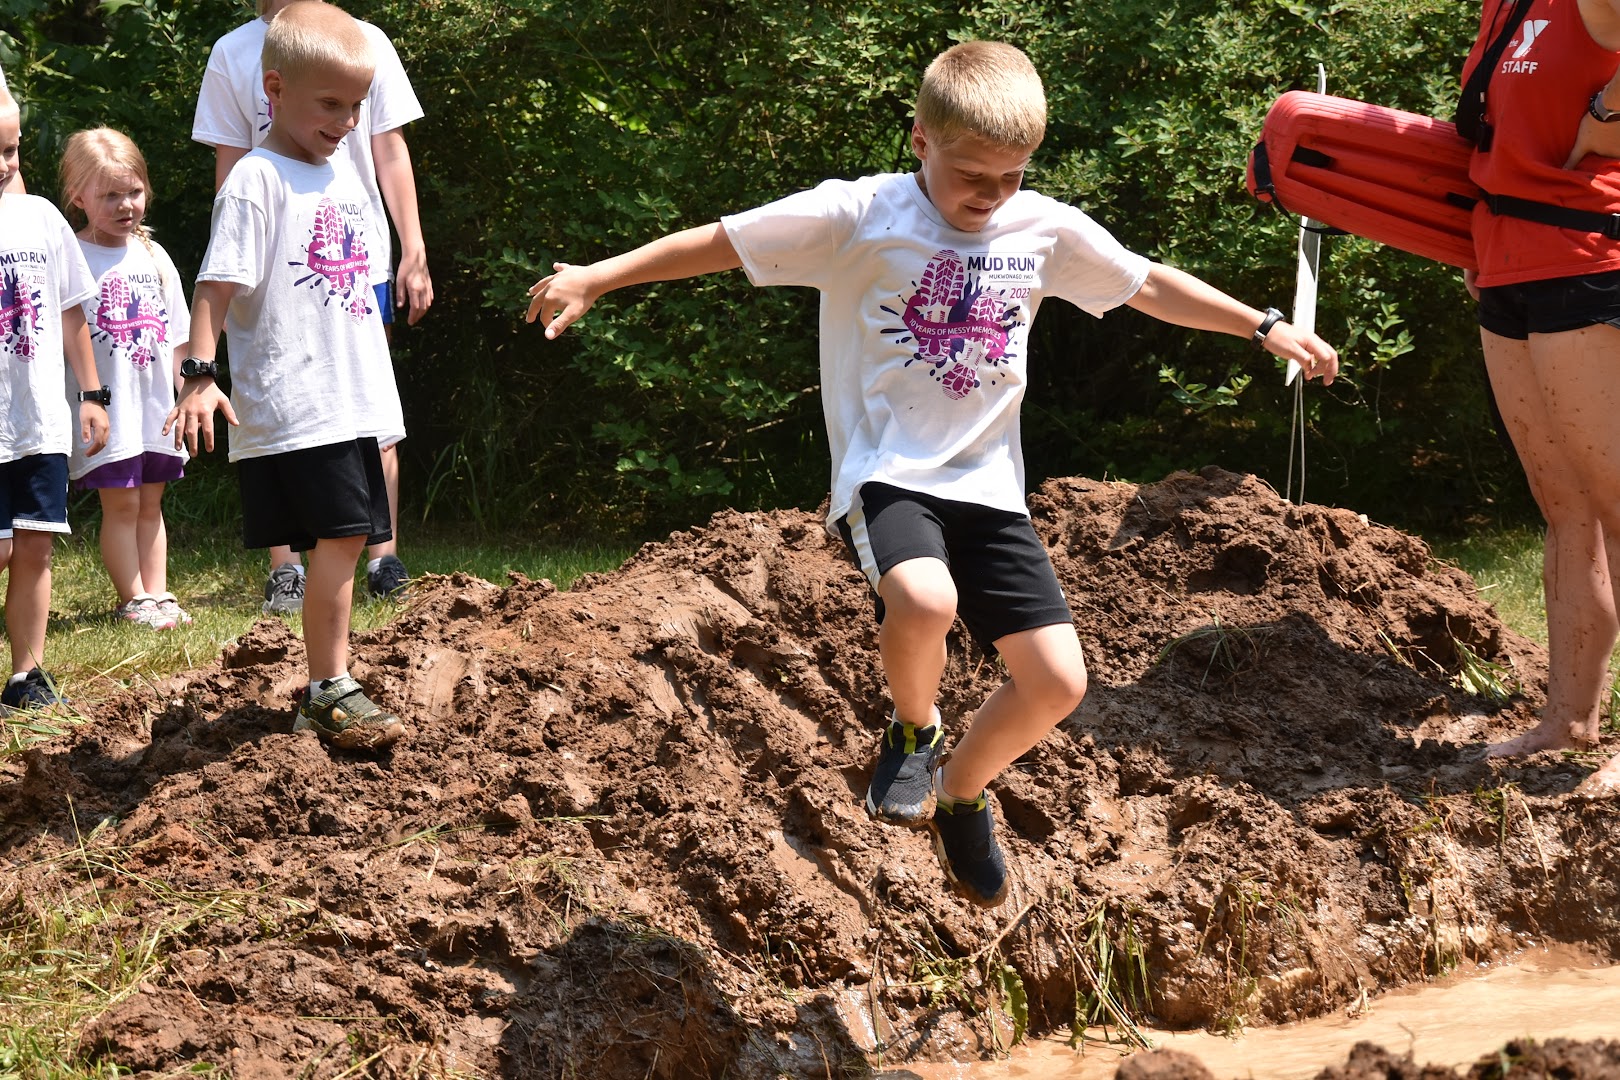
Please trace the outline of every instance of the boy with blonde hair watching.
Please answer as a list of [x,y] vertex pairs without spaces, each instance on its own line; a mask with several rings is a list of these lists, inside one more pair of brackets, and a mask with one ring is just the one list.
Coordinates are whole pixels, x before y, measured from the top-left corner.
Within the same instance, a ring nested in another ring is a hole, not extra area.
[[[215,410],[234,425],[229,458],[238,465],[247,547],[282,545],[311,553],[302,618],[310,682],[297,711],[295,730],[309,730],[339,749],[377,750],[393,744],[405,731],[400,719],[370,700],[346,669],[355,562],[364,545],[390,539],[390,518],[376,434],[402,423],[373,285],[385,261],[372,249],[371,204],[357,174],[334,153],[356,125],[374,74],[371,46],[355,19],[321,0],[298,0],[282,9],[265,33],[263,83],[274,112],[264,142],[234,165],[216,197],[209,244],[193,293],[190,355],[182,362],[183,392],[164,429],[180,442],[212,449]],[[222,327],[229,343],[233,395],[227,400],[215,383],[215,352]]]
[[[1083,211],[1019,187],[1045,131],[1046,101],[1039,77],[1023,52],[1003,42],[966,42],[941,53],[922,77],[911,137],[918,171],[834,181],[585,267],[564,264],[532,287],[528,317],[554,338],[612,289],[742,267],[754,285],[804,285],[821,290],[821,385],[832,460],[829,530],[841,536],[875,589],[880,653],[895,710],[882,735],[865,807],[879,821],[930,829],[945,876],[968,900],[986,907],[1002,903],[1009,887],[1005,862],[995,836],[987,785],[1078,706],[1087,686],[1081,646],[1049,558],[1028,517],[1019,433],[1030,324],[1045,296],[1059,296],[1097,317],[1122,303],[1167,322],[1243,337],[1329,381],[1337,370],[1337,353],[1322,340],[1186,274],[1128,251]],[[947,635],[958,615],[985,650],[1000,654],[1009,677],[975,712],[947,758],[937,698],[946,660]]]
[[[374,77],[354,131],[342,141],[336,156],[347,159],[357,171],[372,206],[367,218],[377,234],[367,247],[375,255],[373,288],[385,327],[391,334],[394,306],[406,307],[408,323],[415,324],[432,304],[433,293],[420,222],[414,170],[402,128],[425,115],[392,43],[381,29],[360,20],[373,53]],[[264,89],[260,60],[268,24],[292,0],[258,0],[258,17],[221,37],[213,46],[196,103],[192,138],[215,149],[215,186],[217,191],[236,162],[266,136],[273,111]],[[406,436],[403,424],[396,430],[377,432],[387,487],[394,538],[369,549],[367,582],[373,596],[397,596],[408,582],[408,573],[398,555],[399,442]],[[264,588],[266,613],[298,611],[302,603],[305,570],[295,553],[282,545],[270,548],[270,573]],[[401,244],[396,296],[391,296],[388,268],[392,240],[387,224],[391,214]]]

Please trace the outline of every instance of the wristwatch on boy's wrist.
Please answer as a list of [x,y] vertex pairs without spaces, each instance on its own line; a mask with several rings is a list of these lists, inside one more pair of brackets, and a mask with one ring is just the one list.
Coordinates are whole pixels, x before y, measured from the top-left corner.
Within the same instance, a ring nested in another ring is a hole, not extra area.
[[98,390],[80,391],[77,396],[79,402],[95,402],[101,404],[104,408],[110,405],[111,393],[109,386],[104,385]]
[[1256,347],[1262,347],[1266,337],[1277,322],[1282,321],[1284,317],[1282,313],[1274,308],[1268,308],[1263,319],[1252,336],[1252,340]]
[[218,370],[217,360],[204,360],[193,357],[186,357],[180,364],[179,373],[184,378],[193,378],[204,377],[217,378]]

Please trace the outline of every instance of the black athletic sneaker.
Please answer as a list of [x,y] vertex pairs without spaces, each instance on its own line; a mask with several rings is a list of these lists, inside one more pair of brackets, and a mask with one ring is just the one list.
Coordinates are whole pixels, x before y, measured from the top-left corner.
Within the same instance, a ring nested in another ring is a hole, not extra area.
[[938,801],[929,825],[936,855],[949,881],[958,893],[976,905],[987,908],[997,906],[1005,900],[1008,889],[1008,877],[1004,858],[994,836],[994,818],[986,793],[981,793],[977,800],[965,802]]
[[275,568],[270,575],[264,588],[265,602],[261,608],[264,615],[302,612],[305,588],[305,572],[303,566],[297,563],[288,563]]
[[378,567],[368,573],[368,585],[371,595],[376,598],[398,598],[409,583],[409,576],[403,563],[397,556],[390,554],[381,557]]
[[55,680],[36,667],[28,671],[23,679],[13,683],[7,683],[0,693],[0,707],[14,711],[23,711],[47,708],[66,703],[67,699],[57,691]]
[[939,723],[920,729],[891,720],[884,730],[879,753],[865,801],[867,812],[879,821],[909,827],[923,826],[928,819],[934,799],[932,774],[942,749],[943,730]]
[[358,682],[346,675],[323,682],[321,692],[312,698],[307,691],[298,709],[293,731],[313,730],[322,741],[340,749],[353,750],[379,750],[394,744],[404,733],[404,726],[401,720],[367,698]]

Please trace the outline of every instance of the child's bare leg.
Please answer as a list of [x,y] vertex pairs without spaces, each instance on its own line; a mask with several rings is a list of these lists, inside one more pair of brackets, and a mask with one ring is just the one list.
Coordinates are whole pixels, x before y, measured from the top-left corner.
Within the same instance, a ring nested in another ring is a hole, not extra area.
[[16,529],[13,536],[6,593],[5,623],[10,644],[13,673],[26,671],[43,664],[51,589],[52,533],[29,529]]
[[347,670],[353,584],[356,560],[365,546],[364,535],[351,537],[320,539],[310,552],[303,609],[303,627],[311,682],[331,679]]
[[143,579],[138,536],[142,493],[137,488],[99,488],[98,493],[102,511],[102,521],[99,544],[103,562],[121,604],[127,603],[136,596],[149,591],[149,586]]
[[1077,708],[1088,686],[1082,651],[1072,624],[1060,623],[1009,635],[995,642],[1011,677],[982,704],[942,770],[941,783],[946,795],[966,801],[975,798],[993,779]]
[[935,722],[934,707],[946,662],[946,638],[956,616],[957,591],[946,564],[936,558],[922,557],[899,563],[882,576],[877,590],[884,604],[884,618],[879,631],[879,649],[898,721],[924,728]]
[[139,559],[139,571],[144,590],[154,595],[159,595],[167,591],[166,576],[167,550],[166,524],[162,512],[162,499],[167,484],[160,482],[142,484],[139,489],[139,511],[136,526],[135,542]]
[[291,564],[301,564],[301,557],[288,546],[284,545],[279,545],[269,548],[269,562],[271,572],[281,566]]

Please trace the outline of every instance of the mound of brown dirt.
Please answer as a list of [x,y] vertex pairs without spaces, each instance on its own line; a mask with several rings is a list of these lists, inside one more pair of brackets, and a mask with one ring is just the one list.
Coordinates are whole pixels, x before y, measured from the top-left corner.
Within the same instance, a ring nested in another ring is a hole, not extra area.
[[[1483,760],[1481,742],[1529,725],[1546,676],[1541,650],[1506,631],[1463,573],[1432,564],[1421,542],[1341,510],[1290,506],[1253,479],[1209,469],[1141,487],[1070,479],[1046,484],[1031,506],[1077,617],[1093,680],[1085,703],[994,788],[1016,881],[1006,906],[984,913],[946,893],[925,836],[869,822],[860,804],[886,703],[867,586],[809,513],[725,513],[565,592],[524,579],[502,588],[462,575],[421,584],[393,624],[357,638],[353,672],[411,722],[411,735],[383,760],[337,755],[290,729],[289,703],[302,681],[302,645],[277,621],[261,622],[212,666],[112,702],[89,724],[10,761],[0,787],[0,845],[22,890],[82,862],[81,888],[119,897],[130,933],[209,897],[158,976],[87,1030],[82,1052],[141,1072],[212,1060],[247,1075],[407,1075],[438,1068],[517,1077],[826,1076],[882,1058],[968,1058],[1006,1044],[1021,1023],[1045,1031],[1116,1008],[1173,1025],[1256,1023],[1313,1015],[1470,958],[1501,956],[1534,935],[1615,950],[1620,942],[1616,808],[1568,797],[1584,768],[1549,755],[1512,767]],[[954,640],[942,709],[956,725],[1002,676],[965,638]],[[1457,674],[1494,663],[1521,687],[1503,703],[1464,692]],[[94,859],[62,860],[99,821]]]

